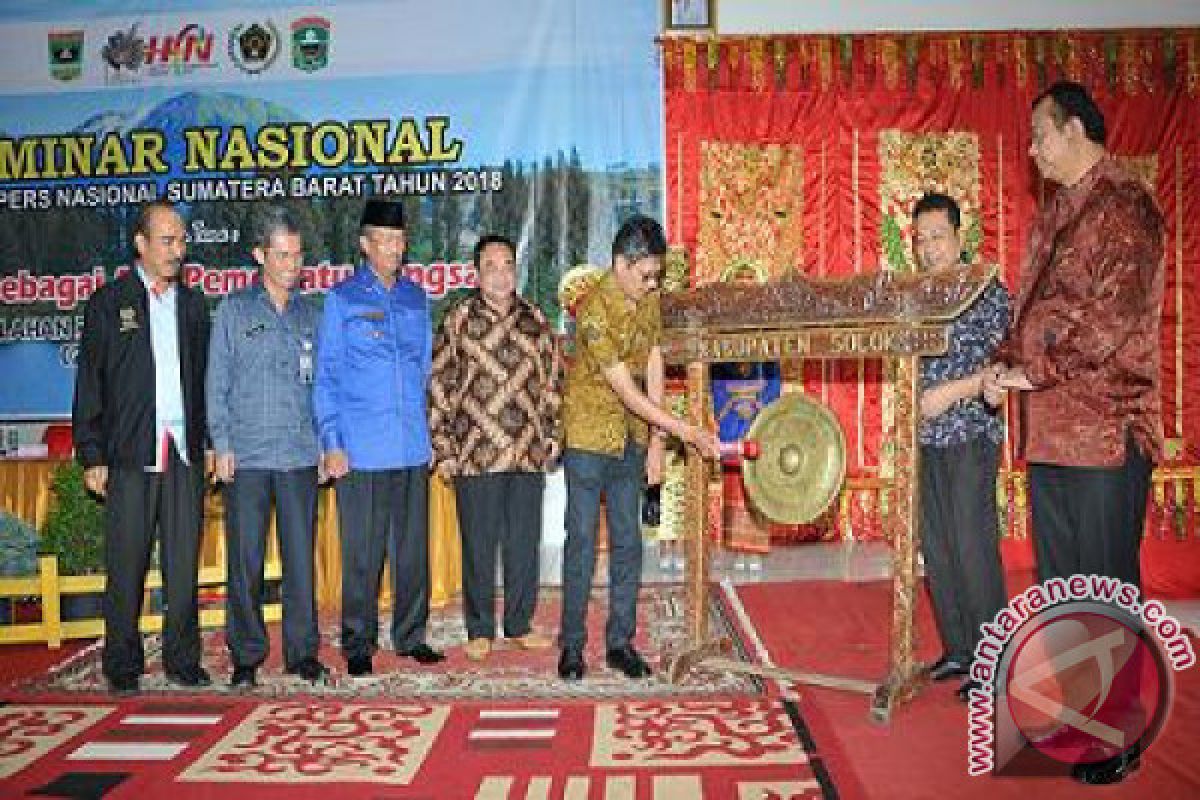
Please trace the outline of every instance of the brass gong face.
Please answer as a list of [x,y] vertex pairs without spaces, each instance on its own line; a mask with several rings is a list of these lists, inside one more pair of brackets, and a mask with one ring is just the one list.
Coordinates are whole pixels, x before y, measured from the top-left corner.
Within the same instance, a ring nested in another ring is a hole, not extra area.
[[804,395],[791,392],[762,409],[754,421],[746,437],[759,442],[760,454],[756,460],[743,460],[742,469],[746,493],[754,507],[770,520],[781,523],[796,524],[811,522],[822,514],[835,499],[844,479],[846,458],[844,434],[836,418],[828,408]]

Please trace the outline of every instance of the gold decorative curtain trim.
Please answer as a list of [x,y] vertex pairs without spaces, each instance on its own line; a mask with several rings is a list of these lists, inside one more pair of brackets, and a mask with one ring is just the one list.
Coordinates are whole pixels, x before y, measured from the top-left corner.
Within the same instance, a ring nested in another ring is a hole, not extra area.
[[703,85],[714,88],[778,91],[788,89],[827,91],[834,87],[873,86],[894,90],[905,83],[911,90],[927,79],[959,90],[978,89],[1015,82],[1019,87],[1037,90],[1063,77],[1106,88],[1111,92],[1130,95],[1167,91],[1182,85],[1190,95],[1200,91],[1200,27],[1109,30],[897,33],[746,36],[674,36],[660,38],[668,87],[695,90],[699,73]]

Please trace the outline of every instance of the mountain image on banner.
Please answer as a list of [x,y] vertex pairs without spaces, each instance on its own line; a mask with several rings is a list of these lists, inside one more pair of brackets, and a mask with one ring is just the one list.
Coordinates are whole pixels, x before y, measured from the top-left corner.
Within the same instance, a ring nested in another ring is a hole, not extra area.
[[148,130],[162,132],[165,142],[164,159],[170,168],[169,178],[185,177],[183,167],[186,158],[185,129],[215,126],[225,130],[235,127],[243,128],[251,142],[261,127],[270,124],[285,124],[304,121],[304,117],[295,111],[275,102],[228,93],[192,91],[171,97],[145,110],[107,110],[94,114],[74,129],[74,133],[91,133],[99,137],[109,133],[127,134],[134,130]]

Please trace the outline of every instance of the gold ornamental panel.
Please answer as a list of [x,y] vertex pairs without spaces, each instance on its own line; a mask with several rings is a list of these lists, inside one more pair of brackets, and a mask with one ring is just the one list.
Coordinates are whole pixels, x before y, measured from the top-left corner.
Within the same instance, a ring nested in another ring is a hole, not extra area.
[[801,276],[755,285],[719,283],[662,295],[661,306],[664,329],[668,334],[674,330],[753,330],[814,327],[949,323],[970,306],[996,274],[995,265],[977,264],[969,267],[914,273],[875,272],[835,279],[812,279]]
[[725,279],[730,264],[748,264],[765,279],[778,280],[796,269],[803,260],[804,161],[802,147],[776,144],[763,145],[706,141],[701,143],[698,209],[699,214],[694,285],[704,285]]

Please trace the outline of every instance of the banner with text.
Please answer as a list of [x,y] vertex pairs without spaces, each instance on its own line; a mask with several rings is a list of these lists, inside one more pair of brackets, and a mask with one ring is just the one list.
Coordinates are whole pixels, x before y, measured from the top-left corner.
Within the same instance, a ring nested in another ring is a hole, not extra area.
[[255,212],[264,202],[286,205],[301,219],[306,248],[303,288],[321,293],[352,271],[358,259],[358,220],[365,197],[381,196],[403,201],[410,229],[406,271],[441,305],[476,284],[470,249],[482,233],[504,233],[517,241],[522,291],[558,322],[557,286],[563,271],[584,262],[607,264],[610,239],[622,219],[634,212],[662,215],[661,90],[654,43],[659,21],[656,0],[614,6],[556,0],[450,0],[433,6],[405,1],[246,9],[209,4],[201,11],[43,21],[0,10],[0,31],[10,53],[0,80],[0,375],[0,421],[68,417],[83,303],[98,286],[131,268],[131,227],[141,204],[160,198],[179,204],[188,219],[189,245],[183,280],[216,300],[258,278],[247,242]]

